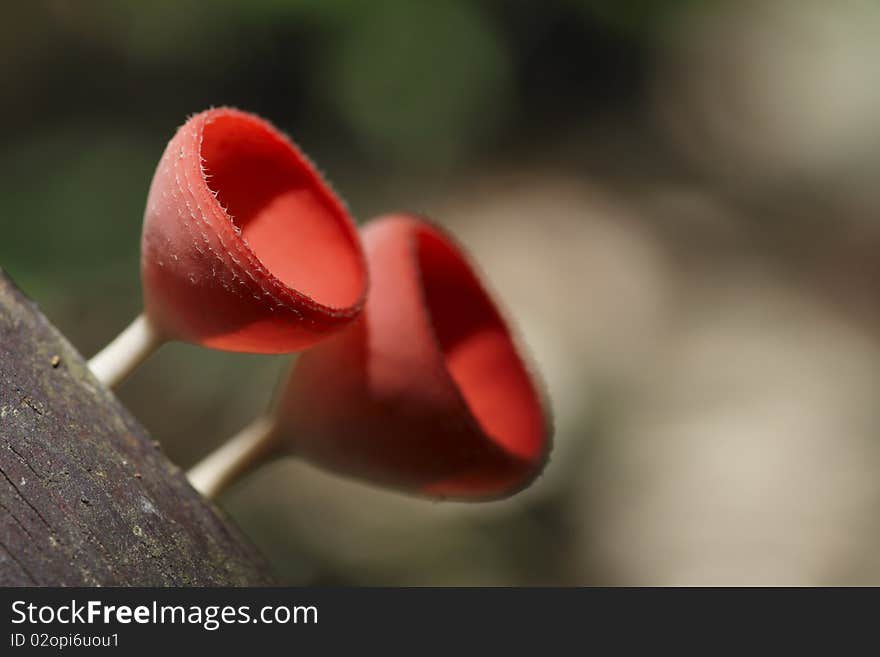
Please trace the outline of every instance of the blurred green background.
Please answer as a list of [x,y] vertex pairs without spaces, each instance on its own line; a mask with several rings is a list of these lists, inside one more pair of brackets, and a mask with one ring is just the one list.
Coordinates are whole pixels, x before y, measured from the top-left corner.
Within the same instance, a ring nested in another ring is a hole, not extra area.
[[[873,0],[458,1],[249,0],[122,2],[57,0],[9,4],[0,23],[0,227],[0,263],[87,357],[116,335],[141,308],[138,268],[140,225],[149,179],[167,141],[188,115],[212,105],[232,105],[264,115],[288,133],[320,164],[360,221],[397,208],[426,212],[449,227],[469,247],[516,322],[549,391],[557,424],[556,449],[544,478],[512,500],[481,505],[427,503],[344,480],[291,460],[268,466],[225,494],[220,503],[292,584],[482,585],[585,584],[880,584],[880,405],[876,402],[880,378],[880,4]],[[287,359],[212,352],[174,343],[164,348],[120,388],[119,396],[182,468],[190,465],[264,408]]]

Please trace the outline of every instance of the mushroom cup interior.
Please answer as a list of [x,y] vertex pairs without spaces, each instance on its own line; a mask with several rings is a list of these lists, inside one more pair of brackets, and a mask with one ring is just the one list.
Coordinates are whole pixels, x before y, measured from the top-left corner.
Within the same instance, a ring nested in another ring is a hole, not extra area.
[[282,283],[322,305],[333,308],[346,308],[356,304],[362,295],[366,275],[357,240],[344,207],[306,158],[272,126],[250,115],[232,113],[218,115],[205,125],[202,137],[201,151],[206,182],[254,255]]
[[470,266],[455,246],[438,231],[432,228],[420,228],[417,234],[417,255],[424,297],[447,369],[473,416],[482,429],[497,445],[513,455],[528,461],[538,458],[544,445],[543,436],[545,428],[540,399],[501,315]]

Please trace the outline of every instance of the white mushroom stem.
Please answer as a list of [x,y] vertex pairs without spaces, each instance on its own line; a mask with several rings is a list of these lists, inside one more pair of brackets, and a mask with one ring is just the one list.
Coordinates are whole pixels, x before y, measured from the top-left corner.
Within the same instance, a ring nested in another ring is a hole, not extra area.
[[273,416],[265,415],[258,418],[232,438],[206,457],[187,472],[187,477],[191,485],[207,498],[213,498],[227,486],[243,474],[270,459],[275,453],[278,446],[277,435],[277,424]]
[[120,383],[163,343],[163,339],[145,316],[141,313],[130,325],[102,350],[90,359],[88,365],[95,377],[109,388],[113,388]]

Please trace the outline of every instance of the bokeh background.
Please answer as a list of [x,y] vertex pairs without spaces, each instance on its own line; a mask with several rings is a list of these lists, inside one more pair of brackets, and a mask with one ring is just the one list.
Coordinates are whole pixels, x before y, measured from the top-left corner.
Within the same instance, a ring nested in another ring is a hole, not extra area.
[[[556,422],[556,448],[546,473],[532,488],[507,501],[481,505],[424,502],[338,478],[291,459],[268,466],[226,493],[219,502],[292,584],[467,585],[880,584],[880,4],[874,0],[563,0],[527,1],[289,0],[108,2],[59,0],[9,4],[0,27],[0,263],[87,357],[116,335],[141,308],[138,257],[141,216],[152,171],[167,141],[187,115],[211,105],[229,104],[263,114],[289,133],[322,166],[362,222],[381,212],[409,208],[433,215],[468,246],[512,315],[547,384]],[[217,353],[177,344],[166,347],[120,388],[119,396],[182,468],[191,464],[262,410],[288,359]]]

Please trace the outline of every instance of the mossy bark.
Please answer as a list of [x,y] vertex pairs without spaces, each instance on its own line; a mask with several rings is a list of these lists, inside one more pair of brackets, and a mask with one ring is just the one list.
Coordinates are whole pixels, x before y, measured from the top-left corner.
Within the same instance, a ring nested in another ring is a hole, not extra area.
[[274,583],[262,557],[212,506],[189,486],[182,472],[165,458],[159,447],[110,392],[95,380],[81,357],[0,269],[0,585],[54,585],[77,586],[112,585],[171,586],[264,585]]

